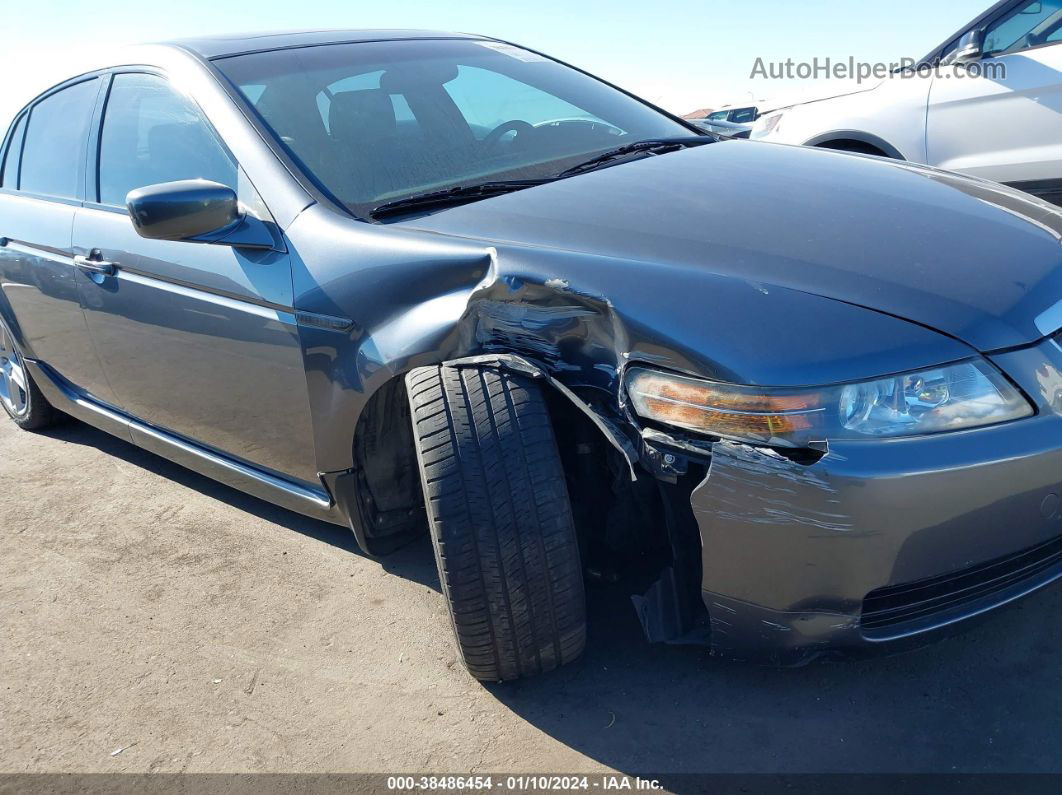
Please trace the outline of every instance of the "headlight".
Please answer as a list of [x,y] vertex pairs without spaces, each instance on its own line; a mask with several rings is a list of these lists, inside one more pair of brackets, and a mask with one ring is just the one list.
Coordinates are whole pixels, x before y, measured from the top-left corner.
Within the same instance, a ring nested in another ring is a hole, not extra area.
[[772,133],[778,126],[784,114],[780,112],[760,117],[753,126],[751,132],[751,138],[757,138],[764,137]]
[[1032,415],[1033,407],[1000,373],[984,360],[971,361],[858,383],[799,389],[744,386],[707,381],[641,368],[630,368],[625,377],[626,391],[634,411],[642,418],[718,437],[778,446],[801,447],[816,441],[914,436],[995,424]]

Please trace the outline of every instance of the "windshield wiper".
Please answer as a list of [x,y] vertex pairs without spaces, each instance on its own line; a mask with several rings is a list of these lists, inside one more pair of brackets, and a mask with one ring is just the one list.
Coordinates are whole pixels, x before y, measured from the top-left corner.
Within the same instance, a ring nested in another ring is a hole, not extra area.
[[635,142],[606,151],[561,172],[556,178],[563,178],[594,170],[607,164],[614,160],[636,153],[645,153],[649,155],[658,155],[684,148],[712,143],[716,140],[713,136],[708,135],[670,138],[650,139]]
[[552,177],[536,179],[495,181],[456,187],[418,194],[384,203],[369,211],[368,216],[375,220],[425,209],[453,206],[536,186],[597,169],[615,160],[637,153],[662,154],[680,149],[714,142],[716,138],[709,135],[641,140],[603,152]]
[[494,181],[445,189],[418,194],[382,204],[369,211],[369,217],[376,219],[412,212],[416,210],[452,206],[540,185],[554,180],[550,178],[544,179]]

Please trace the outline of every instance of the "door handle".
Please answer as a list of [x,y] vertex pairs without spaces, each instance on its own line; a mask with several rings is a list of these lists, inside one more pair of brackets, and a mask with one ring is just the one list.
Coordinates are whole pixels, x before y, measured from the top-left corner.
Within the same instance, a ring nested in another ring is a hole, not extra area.
[[83,272],[108,276],[114,275],[116,268],[116,263],[79,255],[73,257],[74,265]]

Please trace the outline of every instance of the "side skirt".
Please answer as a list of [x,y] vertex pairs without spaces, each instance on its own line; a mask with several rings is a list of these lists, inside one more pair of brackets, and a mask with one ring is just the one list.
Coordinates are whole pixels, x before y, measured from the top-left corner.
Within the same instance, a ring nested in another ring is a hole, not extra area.
[[319,490],[291,481],[224,456],[139,421],[78,394],[42,363],[26,359],[26,367],[46,398],[57,408],[86,423],[132,443],[184,467],[263,500],[307,516],[344,526],[350,526],[348,519],[324,487]]

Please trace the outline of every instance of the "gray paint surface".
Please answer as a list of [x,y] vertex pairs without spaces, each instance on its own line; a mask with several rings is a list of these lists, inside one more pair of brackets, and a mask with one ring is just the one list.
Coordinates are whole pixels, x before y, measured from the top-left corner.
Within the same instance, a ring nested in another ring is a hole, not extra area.
[[[938,330],[983,351],[1032,343],[1044,335],[1034,320],[1062,296],[1062,214],[1048,204],[995,184],[913,165],[860,156],[852,164],[835,152],[736,140],[653,158],[459,208],[411,223],[419,228],[512,243],[575,251],[771,287],[785,287],[884,312]],[[676,291],[666,282],[659,291],[674,300]],[[702,189],[713,182],[727,187],[726,193]],[[787,314],[766,323],[790,323],[797,319]]]

